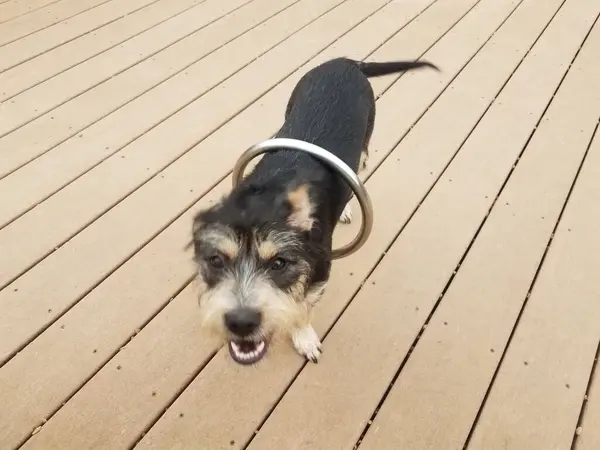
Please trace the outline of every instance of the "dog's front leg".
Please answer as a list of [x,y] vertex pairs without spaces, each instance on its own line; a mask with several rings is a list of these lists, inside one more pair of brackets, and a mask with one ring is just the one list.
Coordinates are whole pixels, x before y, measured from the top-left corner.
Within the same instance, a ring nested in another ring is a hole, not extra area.
[[[349,201],[345,206],[343,211],[340,216],[339,221],[344,224],[349,224],[352,222],[353,214],[352,208]],[[358,171],[358,175],[362,173],[367,169],[367,164],[369,153],[366,146],[361,153]],[[350,199],[352,199],[352,195]]]
[[322,344],[316,332],[311,324],[314,306],[319,302],[326,288],[326,282],[313,287],[304,300],[301,318],[296,327],[292,329],[291,336],[294,346],[298,353],[317,364],[322,352]]
[[310,360],[314,363],[318,363],[322,350],[321,342],[316,332],[310,323],[306,323],[306,325],[293,330],[291,335],[294,346],[299,354]]

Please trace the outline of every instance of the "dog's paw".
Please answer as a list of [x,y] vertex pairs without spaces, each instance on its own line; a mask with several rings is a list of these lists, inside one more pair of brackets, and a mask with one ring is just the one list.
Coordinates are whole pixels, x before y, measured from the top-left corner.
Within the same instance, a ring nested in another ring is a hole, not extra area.
[[348,202],[345,207],[339,219],[340,222],[346,224],[350,224],[352,221],[353,214],[352,209],[350,204]]
[[292,335],[292,339],[294,346],[298,352],[300,354],[310,360],[317,364],[322,352],[322,346],[319,338],[312,326],[309,325],[301,329],[295,331]]
[[365,171],[367,168],[368,157],[368,153],[365,152],[361,154],[361,156],[359,164],[359,172]]

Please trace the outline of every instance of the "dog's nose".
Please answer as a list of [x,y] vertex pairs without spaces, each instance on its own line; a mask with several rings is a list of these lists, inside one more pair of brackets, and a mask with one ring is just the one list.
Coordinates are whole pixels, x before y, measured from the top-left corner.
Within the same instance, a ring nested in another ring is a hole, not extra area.
[[261,322],[261,312],[254,309],[248,308],[238,308],[224,314],[224,318],[225,324],[229,331],[240,337],[244,337],[249,335],[256,331]]

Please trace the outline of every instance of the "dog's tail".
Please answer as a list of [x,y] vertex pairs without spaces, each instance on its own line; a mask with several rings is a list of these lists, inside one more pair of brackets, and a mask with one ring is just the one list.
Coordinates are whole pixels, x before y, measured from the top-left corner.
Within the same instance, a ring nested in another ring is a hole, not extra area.
[[402,72],[414,69],[428,67],[433,69],[439,71],[438,67],[431,63],[426,61],[398,61],[394,62],[388,62],[384,63],[372,62],[357,62],[358,65],[363,74],[367,77],[376,77],[399,72]]

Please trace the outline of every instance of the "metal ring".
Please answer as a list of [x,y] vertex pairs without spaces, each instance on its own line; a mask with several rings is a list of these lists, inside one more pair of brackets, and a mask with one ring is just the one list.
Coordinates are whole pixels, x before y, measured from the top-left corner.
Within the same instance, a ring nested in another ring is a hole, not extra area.
[[300,151],[305,152],[325,163],[338,172],[353,191],[361,207],[362,221],[360,230],[356,237],[348,244],[332,251],[332,258],[337,259],[347,256],[357,251],[366,241],[371,233],[373,222],[373,210],[370,198],[363,184],[355,172],[339,158],[330,152],[314,144],[299,140],[286,138],[274,138],[259,143],[246,150],[237,161],[233,170],[233,188],[237,187],[242,180],[244,171],[251,160],[264,153],[283,149]]

